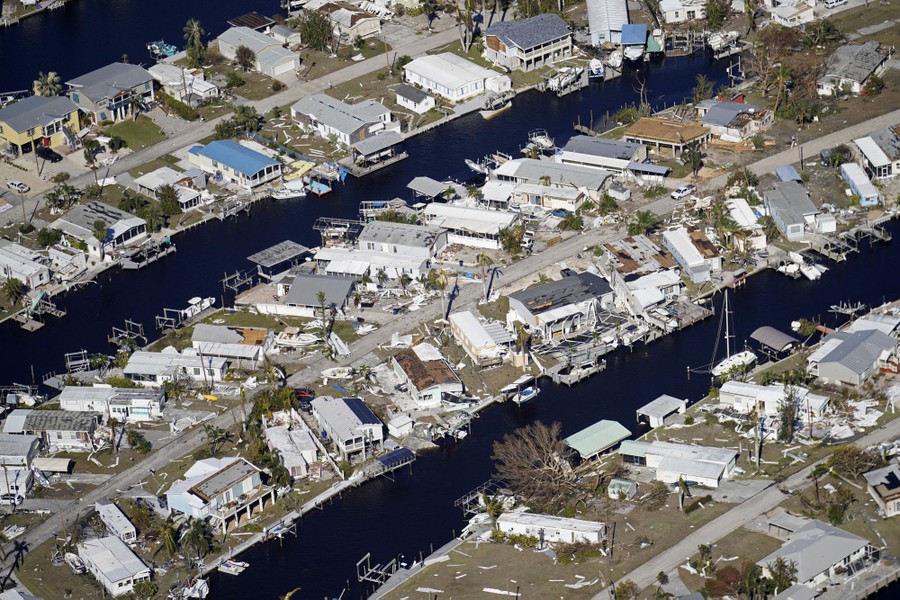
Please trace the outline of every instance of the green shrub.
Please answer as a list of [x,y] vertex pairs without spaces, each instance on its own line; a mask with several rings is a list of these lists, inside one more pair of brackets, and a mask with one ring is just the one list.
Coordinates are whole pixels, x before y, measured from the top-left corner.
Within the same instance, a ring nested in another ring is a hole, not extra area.
[[272,85],[271,87],[274,93],[275,92],[280,92],[283,88],[284,90],[284,85],[279,81],[276,80]]
[[195,121],[201,117],[197,111],[186,104],[168,95],[164,92],[161,91],[156,94],[158,99],[181,118],[188,121]]
[[692,425],[695,423],[695,419],[693,415],[689,415],[685,417],[684,422],[685,425]]

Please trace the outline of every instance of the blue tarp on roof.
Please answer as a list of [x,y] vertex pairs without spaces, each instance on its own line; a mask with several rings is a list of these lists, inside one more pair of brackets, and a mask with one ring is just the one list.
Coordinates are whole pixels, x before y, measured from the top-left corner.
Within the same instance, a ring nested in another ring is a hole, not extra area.
[[803,182],[802,178],[795,168],[791,165],[787,165],[776,168],[775,173],[777,178],[782,182],[791,181],[795,181],[801,183]]
[[622,45],[636,45],[645,44],[647,39],[648,31],[646,24],[628,24],[622,26],[621,41]]
[[276,160],[239,144],[231,140],[215,140],[204,146],[196,146],[190,149],[188,153],[207,157],[217,162],[221,163],[246,176],[251,177],[266,167],[280,164]]
[[415,454],[410,450],[404,447],[401,447],[376,459],[379,462],[389,469],[401,464],[406,463],[415,458]]

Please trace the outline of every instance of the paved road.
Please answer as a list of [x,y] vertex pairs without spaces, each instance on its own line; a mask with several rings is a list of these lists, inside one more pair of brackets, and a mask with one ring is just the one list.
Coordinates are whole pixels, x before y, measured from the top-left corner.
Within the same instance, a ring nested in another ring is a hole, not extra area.
[[[700,543],[710,545],[753,520],[781,504],[787,497],[780,489],[788,490],[797,493],[813,483],[809,477],[816,465],[824,463],[828,457],[807,466],[777,485],[772,485],[709,523],[691,533],[675,545],[663,551],[618,581],[633,580],[641,590],[654,584],[658,573],[673,571],[686,562],[689,557],[695,554]],[[895,419],[883,427],[875,430],[855,442],[866,447],[897,438],[900,434],[900,419]],[[594,600],[604,600],[612,597],[607,589],[594,596]]]

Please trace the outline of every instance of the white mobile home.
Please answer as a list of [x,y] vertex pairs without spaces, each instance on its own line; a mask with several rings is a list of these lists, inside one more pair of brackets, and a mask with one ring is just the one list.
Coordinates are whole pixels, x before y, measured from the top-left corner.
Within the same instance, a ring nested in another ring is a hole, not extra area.
[[148,421],[161,418],[165,404],[165,394],[160,390],[155,390],[124,388],[115,388],[99,384],[93,387],[65,386],[59,397],[61,410],[79,412],[94,411],[116,419],[120,422],[131,422]]
[[533,536],[545,543],[563,543],[586,542],[592,544],[601,544],[606,538],[605,523],[518,511],[502,513],[497,520],[497,526],[499,530],[507,534]]
[[452,53],[442,53],[418,57],[404,66],[404,79],[410,84],[424,89],[434,94],[442,96],[453,102],[458,102],[489,91],[500,93],[511,90],[511,81],[507,76],[480,66]]
[[78,543],[78,554],[85,564],[88,570],[112,596],[116,597],[131,593],[134,589],[135,584],[145,581],[149,581],[151,577],[150,570],[132,550],[118,537],[113,535],[105,537]]
[[95,508],[101,520],[107,528],[107,530],[125,543],[131,543],[136,541],[137,537],[137,532],[134,525],[116,504],[106,498],[98,500],[95,504]]

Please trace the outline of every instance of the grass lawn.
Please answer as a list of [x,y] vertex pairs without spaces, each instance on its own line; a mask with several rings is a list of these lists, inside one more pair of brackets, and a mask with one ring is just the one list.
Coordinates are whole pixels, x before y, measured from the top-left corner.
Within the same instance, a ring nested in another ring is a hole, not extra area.
[[[122,198],[126,188],[119,184],[111,184],[103,187],[103,191],[99,201],[114,207],[118,207],[119,202]],[[81,202],[93,201],[95,198],[82,197]]]
[[[844,11],[828,18],[846,34],[854,33],[862,28],[897,18],[900,7],[900,0],[887,0],[879,3],[871,2],[865,6],[861,6]],[[900,32],[895,25],[874,34],[861,38],[865,40],[874,39],[890,46],[900,43]]]
[[674,160],[670,159],[658,161],[660,165],[667,166],[672,169],[671,177],[675,179],[681,179],[691,175],[691,170],[688,165],[680,164]]
[[107,128],[105,134],[109,136],[113,136],[117,135],[124,139],[127,143],[129,148],[136,151],[152,145],[167,138],[158,126],[145,116],[141,115],[134,121],[128,119]]
[[252,71],[248,72],[240,71],[228,65],[217,65],[207,70],[207,78],[211,78],[213,74],[220,74],[226,77],[230,74],[235,74],[245,81],[244,85],[231,89],[232,93],[249,100],[259,100],[269,97],[274,93],[271,87],[275,80],[268,77]]
[[198,107],[197,111],[203,119],[208,121],[229,113],[233,111],[233,105],[230,103],[223,100],[217,100],[203,106]]
[[164,156],[154,159],[140,166],[130,170],[129,173],[131,176],[136,178],[156,170],[162,167],[170,167],[179,172],[181,169],[175,166],[179,162],[177,158],[171,155],[164,155]]

